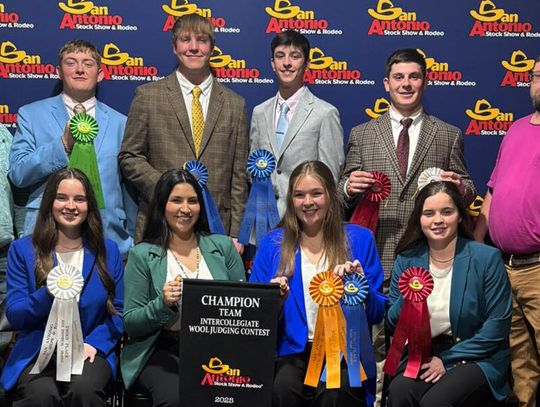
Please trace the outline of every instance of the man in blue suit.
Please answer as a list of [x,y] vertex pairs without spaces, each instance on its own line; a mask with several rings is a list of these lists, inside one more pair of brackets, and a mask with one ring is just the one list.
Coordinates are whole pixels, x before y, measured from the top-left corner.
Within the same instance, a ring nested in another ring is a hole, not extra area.
[[121,177],[117,159],[124,131],[126,117],[108,106],[98,101],[95,96],[97,85],[103,78],[103,73],[100,68],[101,56],[94,45],[84,40],[75,40],[67,43],[60,49],[57,73],[63,84],[63,92],[57,96],[37,101],[21,107],[18,113],[18,126],[10,152],[8,176],[16,187],[25,188],[28,194],[25,210],[24,235],[32,233],[46,180],[50,174],[67,166],[74,141],[67,124],[76,112],[86,112],[97,120],[100,130],[94,141],[105,206],[101,213],[106,237],[116,242],[124,256],[132,245],[136,208],[136,203]]

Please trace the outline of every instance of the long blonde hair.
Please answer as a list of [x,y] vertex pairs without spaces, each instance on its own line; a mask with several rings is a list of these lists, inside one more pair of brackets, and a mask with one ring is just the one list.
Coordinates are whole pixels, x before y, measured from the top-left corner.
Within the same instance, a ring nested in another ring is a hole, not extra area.
[[311,176],[317,179],[323,187],[328,204],[328,209],[322,224],[324,251],[322,260],[326,260],[327,268],[333,268],[349,259],[349,243],[344,231],[342,214],[342,204],[337,193],[336,185],[331,171],[325,164],[319,161],[306,161],[295,168],[290,177],[286,202],[286,211],[279,225],[284,230],[281,245],[281,254],[278,269],[276,275],[290,277],[294,274],[295,253],[300,245],[302,226],[296,214],[293,202],[294,189],[301,177]]

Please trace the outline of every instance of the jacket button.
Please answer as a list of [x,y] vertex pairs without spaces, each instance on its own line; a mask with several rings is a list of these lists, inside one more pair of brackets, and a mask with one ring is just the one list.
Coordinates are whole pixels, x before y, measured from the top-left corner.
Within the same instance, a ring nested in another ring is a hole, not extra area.
[[281,170],[280,170],[278,170],[276,171],[279,176],[282,172]]
[[461,342],[461,338],[460,337],[456,337],[455,340],[457,342]]

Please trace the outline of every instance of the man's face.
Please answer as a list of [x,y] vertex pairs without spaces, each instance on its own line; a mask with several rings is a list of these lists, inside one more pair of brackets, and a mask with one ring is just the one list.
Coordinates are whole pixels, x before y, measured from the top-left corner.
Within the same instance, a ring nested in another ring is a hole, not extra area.
[[537,62],[534,67],[532,71],[532,77],[530,89],[530,94],[534,107],[537,112],[540,112],[540,62]]
[[173,47],[173,53],[177,56],[179,63],[179,71],[186,76],[193,74],[197,74],[209,72],[209,62],[213,49],[210,38],[207,34],[197,33],[192,33],[184,32],[179,35]]
[[287,88],[295,88],[299,89],[303,84],[303,77],[309,61],[305,59],[301,48],[291,45],[280,45],[275,48],[271,62],[272,67],[276,74],[280,87]]
[[95,95],[97,85],[103,78],[103,72],[100,70],[97,62],[88,51],[81,51],[77,52],[70,52],[63,55],[60,65],[57,68],[57,73],[63,82],[63,91],[68,95],[79,101],[83,101]]
[[385,90],[389,93],[392,106],[400,113],[404,116],[409,116],[418,110],[422,104],[422,97],[426,84],[425,78],[419,64],[414,62],[409,62],[405,63],[392,64],[388,77],[384,79]]

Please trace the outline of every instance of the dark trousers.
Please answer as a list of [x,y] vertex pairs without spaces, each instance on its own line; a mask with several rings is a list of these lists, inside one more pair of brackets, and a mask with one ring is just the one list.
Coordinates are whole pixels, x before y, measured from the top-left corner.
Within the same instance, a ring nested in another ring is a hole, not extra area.
[[300,354],[278,357],[276,361],[276,368],[273,386],[273,398],[272,403],[273,407],[357,407],[366,405],[363,388],[353,388],[349,387],[347,367],[344,361],[341,366],[341,389],[326,389],[326,382],[319,382],[317,389],[303,385],[307,369],[311,347],[307,346],[305,351]]
[[175,340],[166,339],[159,337],[154,351],[147,363],[141,372],[135,383],[135,388],[150,396],[152,400],[152,407],[180,407],[179,394],[179,343]]
[[91,407],[106,406],[106,388],[112,377],[110,366],[104,357],[96,356],[93,363],[85,361],[82,375],[71,375],[71,382],[56,382],[56,362],[51,360],[46,369],[39,374],[30,374],[33,364],[29,365],[22,373],[17,384],[16,391],[18,400],[13,403],[13,407]]

